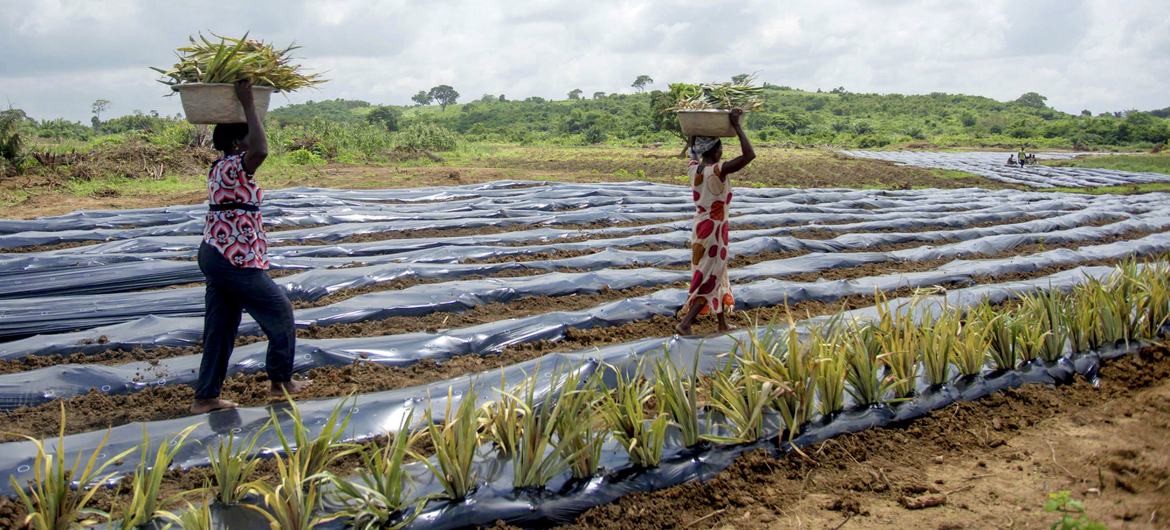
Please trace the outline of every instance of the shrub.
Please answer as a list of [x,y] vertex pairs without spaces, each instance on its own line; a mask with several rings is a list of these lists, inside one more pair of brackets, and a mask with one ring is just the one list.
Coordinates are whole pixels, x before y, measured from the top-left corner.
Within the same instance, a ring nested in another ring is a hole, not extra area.
[[289,153],[288,158],[290,162],[295,165],[313,165],[313,166],[326,164],[326,160],[313,152],[303,148],[299,148]]
[[23,141],[21,126],[24,119],[24,115],[23,111],[17,110],[7,110],[0,113],[0,158],[10,163],[14,164],[18,163],[21,156]]
[[416,151],[447,151],[455,149],[457,145],[457,139],[455,134],[441,126],[426,122],[417,122],[407,127],[396,136],[396,146],[401,149]]

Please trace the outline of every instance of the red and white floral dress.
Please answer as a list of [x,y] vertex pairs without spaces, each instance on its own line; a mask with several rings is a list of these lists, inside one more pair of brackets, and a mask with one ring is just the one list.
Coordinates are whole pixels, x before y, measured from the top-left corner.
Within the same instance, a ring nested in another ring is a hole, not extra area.
[[[268,246],[261,213],[247,209],[229,209],[221,211],[208,210],[204,231],[204,241],[217,249],[234,267],[268,269],[269,265],[266,254]],[[242,163],[243,154],[232,154],[214,162],[208,174],[209,205],[233,204],[237,203],[259,208],[263,197],[262,189],[252,175],[247,174]]]
[[684,314],[696,303],[703,303],[700,315],[710,313],[729,313],[734,310],[734,301],[727,272],[729,237],[729,222],[727,217],[732,196],[731,188],[722,172],[722,163],[705,165],[696,160],[691,160],[688,170],[696,211],[693,221],[691,244],[692,254],[691,264],[692,276],[688,301],[682,310]]

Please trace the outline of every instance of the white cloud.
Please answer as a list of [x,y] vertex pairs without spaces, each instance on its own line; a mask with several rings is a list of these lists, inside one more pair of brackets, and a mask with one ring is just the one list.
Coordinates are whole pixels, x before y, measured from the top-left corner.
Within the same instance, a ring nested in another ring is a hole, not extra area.
[[670,82],[724,79],[737,73],[758,72],[763,81],[809,89],[843,86],[854,91],[920,93],[937,91],[970,93],[1009,100],[1026,91],[1040,91],[1056,107],[1069,112],[1159,108],[1170,105],[1166,80],[1170,78],[1170,11],[1154,0],[1135,0],[1122,6],[1103,0],[868,0],[789,1],[761,0],[714,1],[554,0],[515,1],[497,0],[361,0],[249,1],[208,8],[206,2],[129,0],[94,2],[78,0],[0,0],[0,105],[9,102],[35,116],[88,120],[89,103],[100,97],[114,101],[113,113],[155,109],[169,113],[178,110],[177,101],[158,99],[164,91],[145,67],[170,63],[172,49],[200,29],[235,34],[250,30],[254,36],[281,44],[296,40],[308,66],[328,71],[331,81],[319,90],[291,95],[290,101],[341,97],[404,105],[416,91],[441,83],[452,84],[469,101],[484,93],[561,98],[574,87],[589,93],[626,91],[636,75],[650,74],[660,89]]

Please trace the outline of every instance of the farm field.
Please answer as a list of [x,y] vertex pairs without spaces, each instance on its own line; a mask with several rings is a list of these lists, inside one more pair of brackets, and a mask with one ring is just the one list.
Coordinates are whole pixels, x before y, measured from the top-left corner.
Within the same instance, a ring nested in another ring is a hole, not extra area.
[[37,530],[889,529],[894,530],[1166,530],[1170,528],[1170,110],[1166,100],[1170,19],[1158,2],[938,2],[768,3],[541,2],[230,2],[212,9],[184,2],[5,2],[0,43],[19,51],[0,64],[0,404],[0,529]]
[[[690,194],[671,173],[678,160],[662,149],[631,160],[607,150],[516,148],[450,162],[447,166],[335,169],[324,182],[335,185],[361,182],[360,189],[289,188],[268,193],[265,204],[275,275],[298,307],[298,372],[316,382],[300,407],[312,432],[349,395],[350,422],[341,439],[365,443],[397,427],[406,411],[448,394],[492,400],[503,376],[511,385],[569,370],[599,371],[602,362],[630,373],[640,358],[661,359],[664,346],[681,359],[696,359],[708,374],[754,324],[794,320],[803,335],[844,309],[863,320],[875,317],[875,291],[887,297],[933,296],[963,307],[987,296],[1010,307],[1016,292],[1084,284],[1085,274],[1103,278],[1127,258],[1158,259],[1170,250],[1170,195],[1093,195],[970,188],[989,181],[815,152],[771,151],[755,173],[745,172],[731,209],[732,280],[739,310],[734,336],[717,336],[709,320],[697,327],[707,338],[673,338],[674,311],[682,304],[689,275]],[[1100,390],[1083,381],[1054,388],[1033,384],[944,408],[922,419],[820,440],[778,459],[756,451],[734,459],[713,448],[713,481],[632,495],[585,512],[575,524],[585,526],[833,527],[843,524],[937,528],[939,524],[1046,527],[1053,515],[1041,510],[1046,493],[1066,488],[1113,527],[1158,528],[1169,508],[1164,486],[1170,465],[1154,448],[1167,429],[1166,349],[1152,344],[1137,354],[1102,362]],[[0,286],[0,415],[7,427],[0,465],[5,473],[26,474],[35,452],[15,435],[53,437],[64,403],[66,448],[91,451],[110,426],[109,455],[137,446],[144,426],[156,438],[198,422],[186,411],[202,322],[201,275],[191,258],[199,241],[203,205],[169,206],[0,221]],[[228,433],[258,433],[270,414],[262,365],[265,344],[255,324],[245,320],[225,393],[245,407],[236,413],[210,415],[175,459],[196,466],[167,480],[172,491],[200,485],[206,446]],[[607,477],[637,478],[619,449],[609,445]],[[917,511],[898,502],[946,493],[945,505]],[[471,497],[489,506],[508,489],[490,481]],[[854,189],[797,187],[804,171],[837,175],[820,185]],[[882,169],[924,189],[888,190]],[[362,180],[361,171],[394,175],[398,182]],[[498,180],[549,172],[558,181]],[[595,182],[630,167],[643,172]],[[14,518],[20,509],[10,500],[2,507]],[[270,430],[260,444],[280,447]],[[420,489],[437,487],[420,471]],[[353,472],[343,460],[332,470]]]

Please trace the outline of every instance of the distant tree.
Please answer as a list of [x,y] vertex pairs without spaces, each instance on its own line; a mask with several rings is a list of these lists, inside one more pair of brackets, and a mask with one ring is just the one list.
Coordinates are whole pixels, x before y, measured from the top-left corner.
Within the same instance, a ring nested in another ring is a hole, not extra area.
[[394,107],[386,106],[377,106],[365,117],[368,123],[376,125],[380,125],[388,131],[394,132],[399,130],[399,124],[402,114],[401,110]]
[[500,94],[498,98],[498,101],[501,102],[506,102],[507,100],[504,94]]
[[529,103],[536,103],[541,104],[547,102],[544,98],[537,96],[529,96],[531,97],[525,98],[524,102]]
[[680,91],[685,89],[683,84],[672,84],[670,92],[655,90],[650,93],[649,114],[652,129],[656,131],[668,131],[682,138],[681,126],[678,121],[677,114],[666,110],[676,104],[679,98]]
[[643,92],[646,87],[654,83],[654,80],[650,76],[642,74],[638,76],[632,84],[631,86],[639,92]]
[[103,99],[96,99],[91,106],[91,111],[93,115],[91,122],[95,131],[98,129],[101,123],[101,114],[107,110],[111,103],[109,100]]
[[597,100],[606,97],[606,93],[601,91],[593,92],[592,99]]
[[1035,92],[1028,92],[1016,99],[1015,102],[1021,105],[1034,108],[1042,109],[1047,108],[1046,102],[1047,98]]
[[977,122],[977,118],[975,114],[970,112],[964,112],[961,117],[962,124],[966,127],[971,127],[975,126]]
[[1089,117],[1093,116],[1091,111],[1087,109],[1083,109],[1080,113],[1081,116]]
[[496,102],[497,100],[496,96],[489,94],[485,94],[477,101],[487,104]]
[[411,98],[415,103],[416,105],[423,106],[431,104],[433,100],[432,96],[425,90],[421,90]]
[[459,93],[452,87],[448,85],[439,85],[434,87],[428,92],[428,96],[435,102],[439,103],[441,110],[445,110],[446,106],[456,103],[459,96]]
[[583,91],[580,88],[574,89],[568,93],[568,99],[573,100],[579,100]]
[[749,74],[739,74],[738,75],[734,75],[731,79],[734,84],[743,84],[752,76]]
[[835,88],[830,91],[830,93],[835,94],[841,95],[846,94],[848,93],[846,89],[842,86],[838,86],[840,87]]

